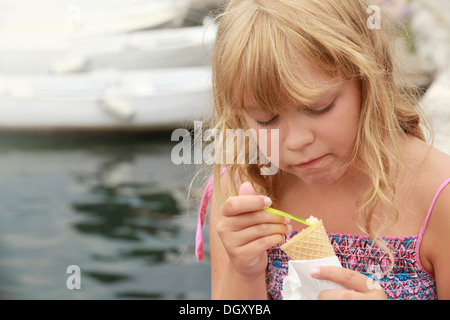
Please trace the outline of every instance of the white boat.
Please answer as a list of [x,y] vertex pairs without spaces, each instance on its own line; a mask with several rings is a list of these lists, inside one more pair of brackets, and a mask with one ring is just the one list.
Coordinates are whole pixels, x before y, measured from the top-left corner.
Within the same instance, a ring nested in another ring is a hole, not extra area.
[[144,131],[165,130],[185,127],[192,121],[201,118],[211,100],[211,72],[208,66],[126,71],[114,69],[72,74],[52,75],[39,74],[23,75],[14,74],[0,75],[0,132],[75,132]]
[[106,1],[100,0],[44,0],[40,1],[20,0],[0,0],[0,39],[41,39],[45,41],[50,37],[62,37],[67,38],[104,35],[153,28],[159,28],[169,26],[180,26],[187,14],[191,0],[110,0]]
[[203,26],[156,29],[104,36],[74,38],[57,38],[46,41],[29,41],[0,42],[0,72],[22,73],[49,72],[55,73],[74,72],[82,72],[105,68],[116,68],[125,70],[176,67],[203,65],[207,63],[215,41],[217,26],[213,23],[205,22]]

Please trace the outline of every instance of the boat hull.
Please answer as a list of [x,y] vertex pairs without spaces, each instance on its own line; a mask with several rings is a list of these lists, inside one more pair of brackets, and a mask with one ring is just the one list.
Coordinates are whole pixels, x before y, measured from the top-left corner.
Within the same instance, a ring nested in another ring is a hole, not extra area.
[[0,131],[46,132],[137,131],[171,130],[191,126],[193,121],[203,119],[211,102],[211,76],[209,67],[191,67],[174,69],[144,70],[133,72],[118,71],[108,77],[104,74],[97,74],[57,77],[31,76],[20,78],[16,76],[15,81],[10,81],[8,88],[0,76]]

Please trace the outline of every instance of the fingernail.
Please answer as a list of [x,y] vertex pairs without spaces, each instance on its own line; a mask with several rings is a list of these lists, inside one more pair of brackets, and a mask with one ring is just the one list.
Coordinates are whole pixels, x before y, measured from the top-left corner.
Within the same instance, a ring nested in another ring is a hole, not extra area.
[[310,274],[312,277],[316,277],[319,276],[320,272],[320,268],[318,267],[312,267],[310,270]]
[[291,218],[287,217],[285,217],[285,223],[288,224],[291,222]]
[[288,224],[287,227],[288,231],[287,234],[291,233],[292,229],[292,225]]
[[268,197],[264,197],[264,202],[266,206],[266,207],[270,207],[272,203],[271,199]]

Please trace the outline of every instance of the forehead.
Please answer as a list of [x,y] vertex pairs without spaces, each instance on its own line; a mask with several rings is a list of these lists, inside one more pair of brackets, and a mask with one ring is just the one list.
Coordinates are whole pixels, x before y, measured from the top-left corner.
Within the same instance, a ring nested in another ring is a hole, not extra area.
[[[291,106],[305,105],[306,106],[325,99],[330,95],[338,91],[343,82],[343,80],[341,76],[328,73],[320,69],[320,68],[304,59],[298,59],[293,67],[298,80],[299,87],[303,89],[299,92],[301,97],[295,101],[284,101],[280,104],[276,106],[265,106],[258,102],[257,98],[259,88],[255,88],[251,89],[248,87],[245,88],[242,97],[243,107],[248,110],[252,109],[283,108]],[[275,91],[273,94],[278,95]]]

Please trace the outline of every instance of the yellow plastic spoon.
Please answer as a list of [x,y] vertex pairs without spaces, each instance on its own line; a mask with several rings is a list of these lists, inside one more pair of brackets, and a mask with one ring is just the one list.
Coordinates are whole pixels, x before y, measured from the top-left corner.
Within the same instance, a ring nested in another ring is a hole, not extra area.
[[269,207],[268,208],[264,208],[264,210],[269,212],[283,216],[299,222],[306,225],[312,226],[313,224],[310,223],[306,221],[291,215],[282,211]]
[[[265,211],[269,212],[282,216],[287,217],[291,219],[299,222],[306,225],[310,226],[314,225],[306,221],[291,215],[280,210],[269,207],[268,208],[264,208]],[[229,196],[229,198],[232,198],[234,196]]]

